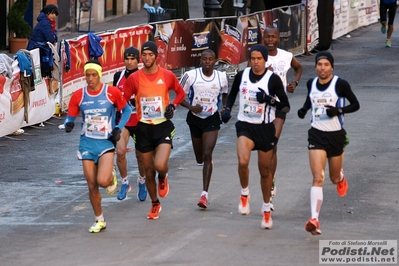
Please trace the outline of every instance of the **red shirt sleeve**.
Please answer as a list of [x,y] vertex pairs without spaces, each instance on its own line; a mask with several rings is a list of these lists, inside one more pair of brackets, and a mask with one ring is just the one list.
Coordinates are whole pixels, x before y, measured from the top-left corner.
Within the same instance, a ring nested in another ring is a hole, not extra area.
[[126,106],[127,102],[124,97],[124,96],[121,91],[117,88],[113,86],[108,86],[108,91],[107,91],[110,101],[113,102],[116,107],[118,111],[122,109]]
[[[136,71],[136,72],[130,75],[129,76],[124,85],[122,90],[123,96],[126,101],[130,101],[131,97],[136,94],[137,88],[138,75],[138,71]],[[137,75],[137,79],[136,77]]]
[[73,92],[73,93],[69,102],[68,109],[68,113],[67,115],[72,117],[76,117],[79,115],[80,111],[80,110],[79,106],[82,99],[83,93],[83,88],[81,88]]
[[178,105],[184,100],[186,95],[183,89],[173,72],[166,70],[164,74],[165,75],[165,79],[167,82],[167,87],[171,90],[175,91],[176,95],[175,99],[173,102],[173,104]]

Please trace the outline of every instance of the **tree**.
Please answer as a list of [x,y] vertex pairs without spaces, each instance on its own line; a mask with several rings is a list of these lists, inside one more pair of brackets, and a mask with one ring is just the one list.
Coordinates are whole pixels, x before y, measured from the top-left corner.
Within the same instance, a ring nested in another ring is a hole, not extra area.
[[29,0],[17,0],[12,6],[9,11],[8,18],[8,24],[9,30],[15,33],[15,37],[18,38],[28,38],[31,33],[32,30],[29,24],[24,20],[24,16],[28,7],[29,3]]

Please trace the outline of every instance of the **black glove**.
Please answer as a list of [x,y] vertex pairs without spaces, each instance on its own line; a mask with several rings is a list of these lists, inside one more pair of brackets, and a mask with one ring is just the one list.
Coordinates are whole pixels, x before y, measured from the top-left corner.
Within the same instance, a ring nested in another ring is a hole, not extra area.
[[170,119],[172,119],[174,114],[175,107],[174,104],[169,104],[166,108],[166,110],[164,114],[165,118]]
[[221,118],[223,123],[226,123],[230,120],[231,116],[231,110],[227,109],[225,109],[223,114]]
[[116,127],[112,130],[111,135],[109,138],[109,140],[110,140],[114,143],[115,143],[120,140],[121,130],[119,127]]
[[68,122],[66,123],[65,124],[65,131],[68,133],[72,131],[74,127],[74,122]]
[[302,119],[306,116],[307,110],[306,108],[302,108],[300,109],[299,109],[297,113],[298,113],[298,117]]
[[269,95],[267,95],[265,91],[263,89],[259,88],[260,92],[257,92],[256,95],[257,101],[260,103],[267,103],[269,105],[273,105],[275,103],[275,99]]
[[[333,117],[338,115],[341,114],[342,114],[342,109],[335,107],[329,106],[325,106],[327,107],[326,112],[329,117]],[[341,113],[340,111],[341,109]]]

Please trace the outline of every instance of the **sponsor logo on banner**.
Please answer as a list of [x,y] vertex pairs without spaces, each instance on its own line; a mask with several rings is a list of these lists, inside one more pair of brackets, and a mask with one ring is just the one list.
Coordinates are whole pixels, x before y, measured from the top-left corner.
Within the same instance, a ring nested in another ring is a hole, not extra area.
[[209,48],[210,44],[210,32],[208,31],[204,32],[196,33],[193,34],[193,40],[192,51],[204,50]]
[[219,58],[225,61],[230,64],[239,64],[240,59],[241,45],[241,33],[235,28],[231,26],[226,24],[223,31],[222,32],[222,42],[219,54]]

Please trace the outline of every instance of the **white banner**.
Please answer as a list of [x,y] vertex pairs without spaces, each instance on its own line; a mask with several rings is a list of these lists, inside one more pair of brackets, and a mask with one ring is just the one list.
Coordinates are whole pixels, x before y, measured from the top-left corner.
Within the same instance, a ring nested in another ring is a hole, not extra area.
[[37,124],[47,120],[54,114],[55,108],[55,93],[50,88],[50,83],[48,87],[46,81],[41,78],[40,63],[40,54],[39,49],[30,50],[34,64],[33,70],[36,74],[38,78],[35,81],[34,91],[30,91],[25,88],[25,93],[20,83],[20,76],[25,74],[20,72],[17,60],[14,60],[12,65],[13,69],[13,78],[11,79],[6,78],[3,89],[0,88],[0,137],[6,135],[10,134],[22,127]]

